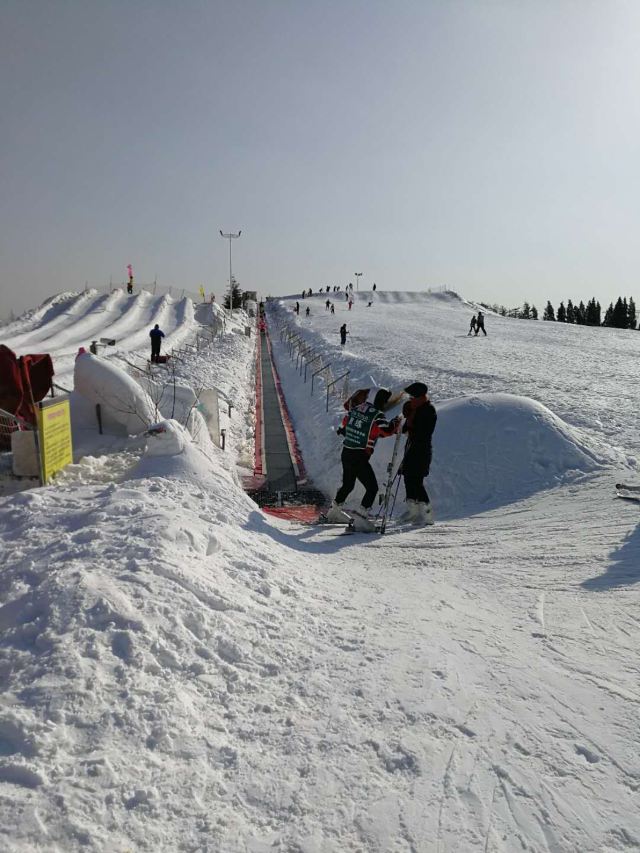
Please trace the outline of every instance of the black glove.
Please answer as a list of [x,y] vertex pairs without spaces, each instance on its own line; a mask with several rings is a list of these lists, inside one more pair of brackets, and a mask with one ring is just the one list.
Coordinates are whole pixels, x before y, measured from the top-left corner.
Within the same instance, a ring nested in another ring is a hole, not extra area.
[[342,436],[346,434],[346,432],[345,428],[341,426],[336,430],[337,434],[337,435]]

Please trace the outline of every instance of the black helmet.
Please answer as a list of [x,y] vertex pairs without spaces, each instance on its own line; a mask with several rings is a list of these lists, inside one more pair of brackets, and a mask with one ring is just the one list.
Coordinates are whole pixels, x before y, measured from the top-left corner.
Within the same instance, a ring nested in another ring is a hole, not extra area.
[[427,394],[428,390],[427,385],[421,382],[414,382],[408,386],[404,389],[406,393],[415,398]]
[[392,395],[390,390],[384,388],[380,388],[377,392],[374,398],[373,404],[376,409],[383,411]]

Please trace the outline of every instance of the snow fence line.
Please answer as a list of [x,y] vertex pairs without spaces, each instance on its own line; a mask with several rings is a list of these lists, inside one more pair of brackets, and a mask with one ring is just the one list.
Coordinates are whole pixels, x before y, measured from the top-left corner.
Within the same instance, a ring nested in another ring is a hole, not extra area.
[[297,373],[304,378],[304,383],[311,379],[310,388],[311,396],[314,396],[316,390],[319,386],[316,380],[322,380],[325,386],[326,396],[326,411],[329,412],[329,400],[332,395],[342,402],[349,397],[349,389],[350,369],[336,377],[333,371],[331,362],[322,363],[323,355],[316,350],[312,344],[307,343],[304,339],[286,319],[282,319],[275,325],[282,343],[288,346],[289,355],[291,360],[295,360]]

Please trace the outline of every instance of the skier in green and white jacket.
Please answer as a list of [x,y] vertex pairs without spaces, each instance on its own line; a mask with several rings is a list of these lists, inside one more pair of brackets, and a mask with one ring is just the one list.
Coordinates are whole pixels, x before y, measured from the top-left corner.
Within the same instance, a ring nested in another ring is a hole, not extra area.
[[[378,483],[370,461],[378,438],[391,436],[399,431],[401,418],[397,417],[390,421],[384,416],[384,409],[392,395],[388,389],[379,389],[372,404],[366,400],[370,389],[362,389],[354,394],[344,404],[347,411],[337,432],[344,437],[341,459],[343,470],[343,481],[327,515],[329,521],[347,523],[352,520],[355,529],[362,532],[375,532],[375,525],[367,518],[367,512],[373,505],[378,489]],[[344,510],[344,502],[355,486],[356,479],[366,488],[360,507],[347,514]]]

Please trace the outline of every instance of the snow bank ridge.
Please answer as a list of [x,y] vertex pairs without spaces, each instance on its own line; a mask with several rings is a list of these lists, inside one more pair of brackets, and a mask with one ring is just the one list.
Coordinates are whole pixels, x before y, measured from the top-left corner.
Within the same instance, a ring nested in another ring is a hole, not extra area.
[[573,477],[584,475],[611,461],[612,451],[595,444],[580,431],[569,426],[546,407],[531,399],[508,394],[486,394],[444,401],[438,405],[438,423],[434,439],[434,459],[429,484],[437,500],[440,516],[457,517],[514,502]]

